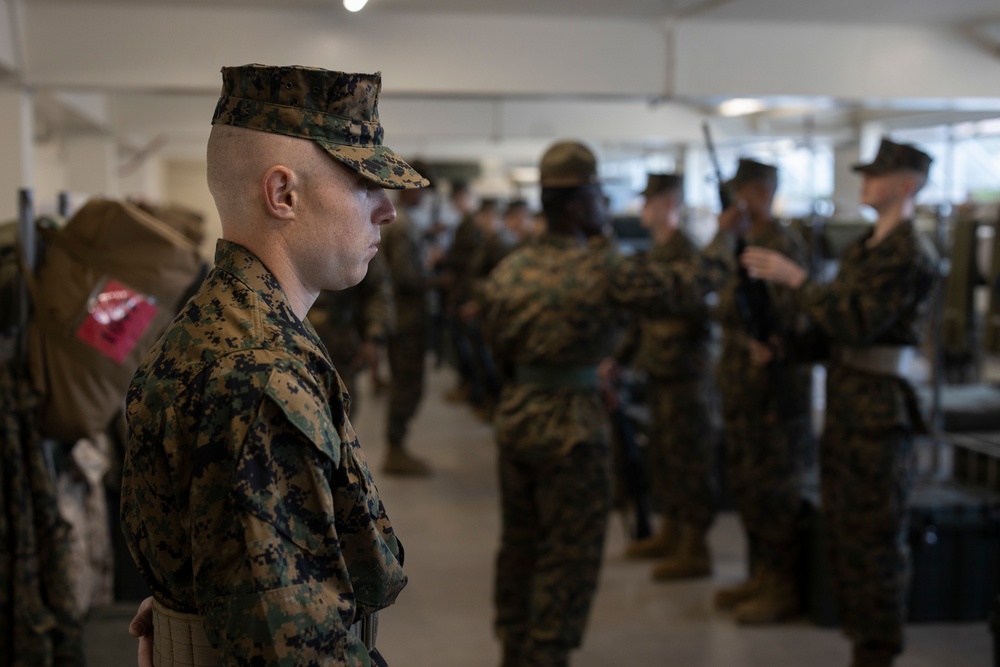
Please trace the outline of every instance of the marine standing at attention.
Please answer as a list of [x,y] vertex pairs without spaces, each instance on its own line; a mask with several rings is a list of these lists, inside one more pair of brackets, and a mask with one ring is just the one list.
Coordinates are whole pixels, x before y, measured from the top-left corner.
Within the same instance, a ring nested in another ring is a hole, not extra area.
[[193,651],[197,664],[228,666],[385,665],[375,646],[376,612],[392,603],[405,584],[402,548],[392,529],[345,409],[346,390],[306,314],[321,290],[340,290],[360,283],[378,249],[381,227],[393,221],[396,213],[384,189],[420,188],[428,183],[383,144],[377,106],[381,75],[353,74],[308,68],[249,65],[223,68],[223,85],[208,145],[208,182],[223,224],[214,269],[136,371],[127,399],[128,441],[122,488],[122,525],[131,554],[154,594],[152,619],[143,607],[129,632],[145,635],[139,659],[149,658],[148,629],[160,666]]

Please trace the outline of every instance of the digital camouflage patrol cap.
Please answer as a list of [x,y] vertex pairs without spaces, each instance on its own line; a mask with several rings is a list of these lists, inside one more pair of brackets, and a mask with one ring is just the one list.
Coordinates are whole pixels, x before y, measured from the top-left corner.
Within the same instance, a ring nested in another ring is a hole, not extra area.
[[390,149],[382,145],[384,131],[380,123],[377,106],[382,74],[359,74],[296,66],[269,66],[252,64],[236,67],[222,67],[223,85],[212,123],[280,134],[314,141],[336,160],[382,187],[392,189],[409,189],[425,187],[430,183]]
[[648,175],[647,185],[644,191],[639,194],[647,197],[654,196],[659,194],[682,191],[683,187],[683,176],[675,174],[652,173]]
[[573,141],[562,141],[554,144],[548,148],[541,158],[539,178],[541,186],[547,188],[567,188],[580,187],[598,183],[596,158],[591,150],[581,143]]
[[868,164],[856,164],[852,167],[854,171],[872,175],[878,175],[903,170],[912,170],[926,176],[929,172],[932,159],[929,155],[912,145],[896,143],[883,138],[874,161]]
[[758,182],[768,184],[776,189],[778,182],[778,171],[776,167],[747,158],[740,158],[738,164],[736,173],[731,180],[726,183],[727,187],[734,191],[740,186],[749,182]]

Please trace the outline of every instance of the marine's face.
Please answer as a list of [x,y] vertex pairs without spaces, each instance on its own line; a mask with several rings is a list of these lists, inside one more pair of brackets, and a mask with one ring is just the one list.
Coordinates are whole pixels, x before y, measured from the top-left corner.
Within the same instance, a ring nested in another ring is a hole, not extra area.
[[491,235],[498,231],[501,222],[499,210],[495,208],[487,208],[477,212],[474,217],[474,222],[481,232],[487,235]]
[[580,222],[581,231],[588,236],[600,235],[605,233],[610,224],[609,202],[607,197],[599,185],[591,185],[583,188],[584,215]]
[[871,207],[876,210],[881,210],[906,195],[908,175],[900,172],[890,172],[882,174],[874,174],[862,173],[861,204]]
[[651,231],[661,228],[675,228],[679,220],[678,199],[674,193],[666,192],[652,195],[646,197],[640,215],[640,221],[643,227]]
[[741,184],[737,188],[735,194],[736,200],[741,200],[745,202],[748,211],[753,218],[766,218],[770,216],[770,212],[773,194],[770,188],[765,184],[752,181]]
[[531,216],[529,211],[525,208],[520,208],[507,212],[504,218],[504,225],[506,229],[520,238],[529,234],[531,223]]
[[305,272],[303,279],[313,289],[341,290],[358,284],[366,275],[368,264],[377,252],[380,239],[380,226],[392,222],[397,214],[385,190],[322,153],[320,163],[304,179],[302,194],[300,253]]

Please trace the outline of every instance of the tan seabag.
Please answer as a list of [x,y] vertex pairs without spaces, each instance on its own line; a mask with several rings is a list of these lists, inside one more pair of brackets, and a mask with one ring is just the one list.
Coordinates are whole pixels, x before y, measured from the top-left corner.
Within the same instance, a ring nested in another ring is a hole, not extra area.
[[60,230],[42,230],[46,252],[33,289],[35,309],[30,331],[30,359],[33,382],[44,397],[40,423],[45,436],[71,442],[102,432],[123,404],[132,375],[145,354],[173,318],[183,295],[198,276],[202,261],[193,244],[174,229],[128,203],[110,200],[91,200]]

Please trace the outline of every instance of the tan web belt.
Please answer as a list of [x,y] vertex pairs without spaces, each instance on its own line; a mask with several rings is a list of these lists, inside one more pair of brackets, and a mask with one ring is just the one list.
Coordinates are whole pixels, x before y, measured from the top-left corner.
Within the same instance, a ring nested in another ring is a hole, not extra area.
[[[215,650],[205,634],[202,616],[174,611],[153,600],[153,667],[217,667],[219,660]],[[376,611],[350,627],[350,633],[362,641],[368,651],[374,650],[378,624],[378,615]]]
[[153,600],[153,667],[217,667],[219,660],[205,633],[201,616],[174,611]]
[[873,346],[871,347],[857,348],[845,347],[840,350],[838,358],[843,365],[859,370],[875,374],[892,376],[909,380],[912,365],[916,356],[916,348],[911,346]]
[[580,389],[592,389],[597,388],[599,379],[596,366],[517,366],[515,370],[515,381],[521,384],[534,384],[548,390],[553,390],[565,388]]

